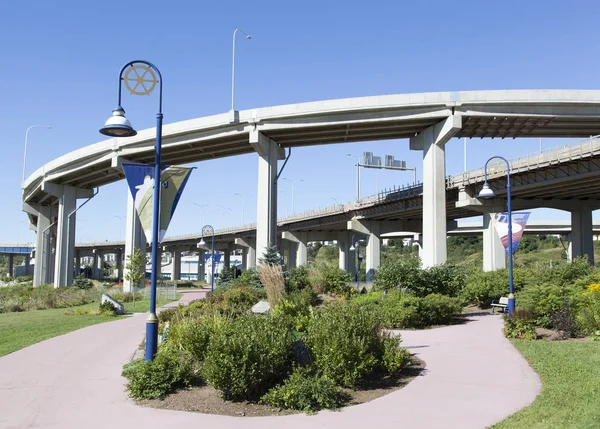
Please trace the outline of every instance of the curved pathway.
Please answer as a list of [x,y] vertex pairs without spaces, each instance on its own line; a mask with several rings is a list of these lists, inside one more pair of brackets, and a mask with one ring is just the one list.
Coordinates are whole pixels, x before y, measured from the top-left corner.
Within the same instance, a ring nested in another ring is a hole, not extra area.
[[[499,421],[532,402],[541,389],[539,378],[501,333],[502,321],[499,316],[474,316],[465,324],[420,331],[401,331],[404,345],[426,362],[427,366],[421,375],[404,388],[368,403],[347,408],[340,412],[323,411],[314,416],[296,415],[277,417],[232,417],[154,409],[137,406],[124,395],[124,379],[120,376],[122,365],[129,361],[144,332],[145,316],[139,315],[130,318],[92,326],[42,342],[0,358],[0,428],[112,429],[127,428],[217,428],[304,429],[308,427],[356,429],[371,426],[380,429],[404,427],[429,429],[455,427],[480,429]],[[185,292],[182,301],[198,298],[203,292]]]

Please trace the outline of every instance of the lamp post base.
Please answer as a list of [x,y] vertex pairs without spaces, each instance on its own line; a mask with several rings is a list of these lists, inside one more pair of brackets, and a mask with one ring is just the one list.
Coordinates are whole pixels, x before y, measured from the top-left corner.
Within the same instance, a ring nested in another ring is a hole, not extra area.
[[511,317],[515,309],[515,297],[512,293],[508,295],[508,311],[509,317]]
[[146,337],[145,360],[148,361],[153,360],[157,352],[158,340],[158,319],[155,313],[149,313],[147,320],[146,327]]

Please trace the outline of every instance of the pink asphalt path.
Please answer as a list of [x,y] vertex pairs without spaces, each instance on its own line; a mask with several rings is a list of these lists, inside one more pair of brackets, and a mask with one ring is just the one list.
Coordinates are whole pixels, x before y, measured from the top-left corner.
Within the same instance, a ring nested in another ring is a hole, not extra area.
[[[308,427],[356,429],[370,426],[380,428],[485,428],[533,402],[542,387],[538,376],[501,333],[502,321],[498,315],[474,316],[465,324],[420,331],[401,331],[404,345],[426,362],[427,366],[421,375],[404,388],[368,403],[346,408],[339,412],[324,411],[312,416],[302,414],[277,417],[231,417],[145,408],[135,405],[124,393],[124,379],[120,376],[122,365],[128,362],[141,340],[144,331],[145,315],[137,315],[130,318],[92,326],[42,342],[0,358],[0,429],[25,428],[87,429],[152,428],[268,428],[304,429]],[[183,302],[200,297],[199,292],[185,292]]]

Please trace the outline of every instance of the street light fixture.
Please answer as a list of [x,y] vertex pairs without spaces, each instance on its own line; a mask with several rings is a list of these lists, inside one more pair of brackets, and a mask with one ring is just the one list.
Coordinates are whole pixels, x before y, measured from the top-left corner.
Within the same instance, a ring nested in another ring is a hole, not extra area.
[[199,224],[202,225],[202,212],[204,207],[210,207],[210,205],[206,204],[202,205],[197,203],[192,203],[195,205],[199,207],[200,209],[200,215]]
[[233,37],[232,60],[232,84],[231,107],[231,111],[235,113],[234,105],[235,83],[235,53],[236,39],[236,35],[238,31],[242,33],[246,36],[247,39],[251,39],[251,36],[244,32],[243,30],[236,28],[233,33]]
[[294,180],[287,178],[283,177],[282,180],[286,180],[290,182],[292,185],[292,215],[296,214],[295,213],[294,196],[294,191],[295,183],[298,182],[304,182],[304,180],[302,179]]
[[206,247],[206,243],[204,237],[211,233],[212,238],[211,249],[211,291],[215,290],[214,289],[214,270],[215,266],[214,261],[214,228],[210,225],[205,225],[202,229],[202,234],[200,242],[197,244],[197,248]]
[[22,189],[24,189],[24,185],[26,170],[26,158],[27,154],[28,138],[29,131],[34,128],[43,128],[52,129],[52,126],[40,125],[33,125],[29,127],[28,127],[26,131],[24,150],[23,170],[22,181]]
[[490,199],[496,196],[494,192],[490,187],[488,183],[487,170],[489,162],[494,159],[500,159],[506,163],[507,173],[507,183],[506,187],[507,191],[508,229],[508,242],[509,264],[509,285],[508,308],[509,317],[510,315],[511,317],[515,309],[515,301],[513,279],[513,247],[512,224],[511,194],[510,173],[510,164],[504,157],[498,156],[493,156],[486,161],[484,168],[484,185],[478,196],[481,199]]
[[[153,360],[157,351],[158,341],[158,319],[156,315],[156,290],[159,261],[158,239],[159,235],[159,209],[161,186],[155,186],[160,183],[161,169],[162,129],[163,116],[162,111],[162,76],[158,68],[150,62],[142,60],[134,60],[123,66],[119,74],[118,93],[118,103],[111,116],[100,130],[102,134],[112,137],[126,137],[135,136],[137,133],[125,116],[125,112],[121,105],[121,95],[122,83],[124,79],[123,74],[127,68],[132,67],[128,72],[134,71],[138,78],[130,78],[135,84],[130,90],[132,94],[141,95],[149,94],[158,82],[159,86],[159,100],[156,129],[154,177],[153,202],[152,245],[152,266],[150,290],[150,306],[146,326],[146,344],[145,357],[146,361]],[[141,76],[137,73],[137,69],[145,70]],[[145,79],[146,73],[150,73],[152,79]],[[143,87],[144,91],[137,91],[139,84]],[[150,82],[150,88],[146,89],[145,82]],[[128,79],[125,84],[130,87]],[[154,73],[158,74],[158,81]]]
[[[244,225],[245,221],[245,199],[246,195],[238,192],[236,192],[235,195],[237,195],[241,197],[242,199],[242,225]],[[249,194],[248,194],[247,196],[253,196]]]

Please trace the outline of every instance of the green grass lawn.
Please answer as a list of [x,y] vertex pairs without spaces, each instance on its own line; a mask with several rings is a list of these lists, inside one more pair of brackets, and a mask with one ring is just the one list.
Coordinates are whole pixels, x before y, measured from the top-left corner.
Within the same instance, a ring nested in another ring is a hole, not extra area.
[[525,428],[529,429],[566,428],[600,428],[600,342],[554,342],[514,340],[514,344],[540,376],[543,384],[543,389],[532,405],[520,411],[492,428],[496,429]]
[[[20,349],[44,340],[70,332],[81,328],[100,323],[117,320],[119,317],[87,315],[64,315],[65,309],[52,309],[0,314],[0,326],[3,332],[0,336],[0,357]],[[149,308],[149,298],[134,303],[125,303],[125,311],[130,312],[147,312]],[[70,309],[81,308],[97,309],[99,304],[95,302]],[[157,301],[157,306],[162,306],[172,301],[162,299]],[[178,300],[182,294],[177,294]]]

